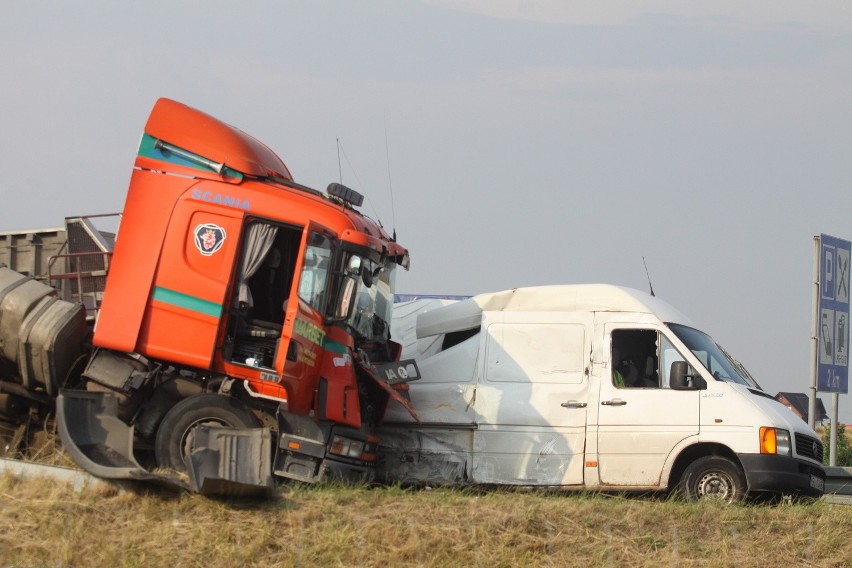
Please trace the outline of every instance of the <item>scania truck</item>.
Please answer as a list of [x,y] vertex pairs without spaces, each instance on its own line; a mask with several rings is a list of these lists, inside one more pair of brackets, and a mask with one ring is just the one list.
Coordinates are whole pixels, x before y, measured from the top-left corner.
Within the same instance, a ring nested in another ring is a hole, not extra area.
[[375,430],[391,397],[408,404],[385,379],[384,367],[399,364],[400,348],[389,338],[396,270],[409,268],[409,252],[377,223],[358,212],[364,196],[335,182],[324,193],[296,183],[284,162],[264,144],[240,130],[177,101],[158,99],[144,127],[117,233],[99,230],[94,218],[68,218],[66,230],[0,233],[0,316],[0,418],[19,422],[56,399],[56,416],[62,444],[81,467],[104,478],[147,479],[181,486],[184,478],[161,471],[189,472],[189,487],[206,492],[267,490],[274,476],[315,482],[331,477],[369,481],[374,476],[377,442]]

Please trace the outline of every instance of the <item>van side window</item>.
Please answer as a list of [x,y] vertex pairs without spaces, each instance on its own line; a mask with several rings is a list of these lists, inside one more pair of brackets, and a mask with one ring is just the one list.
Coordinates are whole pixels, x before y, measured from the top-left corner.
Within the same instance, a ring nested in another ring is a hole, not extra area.
[[670,383],[669,380],[670,371],[672,363],[685,360],[684,358],[664,335],[661,335],[660,350],[662,384],[663,388],[668,388]]
[[658,334],[655,330],[623,329],[613,331],[611,337],[611,361],[613,385],[619,388],[656,388],[660,386],[659,378],[658,349]]

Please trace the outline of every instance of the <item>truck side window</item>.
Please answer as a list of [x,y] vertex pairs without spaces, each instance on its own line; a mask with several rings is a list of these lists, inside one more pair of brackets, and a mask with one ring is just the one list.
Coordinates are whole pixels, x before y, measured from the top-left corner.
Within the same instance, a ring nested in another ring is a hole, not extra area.
[[611,337],[611,361],[613,385],[619,388],[659,388],[659,373],[657,345],[658,334],[655,330],[623,329],[613,331]]
[[303,269],[301,273],[298,293],[300,298],[311,305],[314,309],[323,314],[326,312],[326,293],[328,282],[328,275],[331,256],[331,241],[322,234],[314,232],[309,237],[304,259]]

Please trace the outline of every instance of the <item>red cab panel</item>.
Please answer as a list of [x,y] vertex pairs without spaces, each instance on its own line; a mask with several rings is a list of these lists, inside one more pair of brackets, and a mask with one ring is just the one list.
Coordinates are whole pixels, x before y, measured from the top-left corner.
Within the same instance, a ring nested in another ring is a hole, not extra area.
[[228,309],[226,298],[232,278],[243,218],[241,211],[216,206],[194,199],[182,199],[177,204],[166,236],[149,303],[147,307],[137,348],[137,352],[153,357],[202,368],[210,368],[222,319]]

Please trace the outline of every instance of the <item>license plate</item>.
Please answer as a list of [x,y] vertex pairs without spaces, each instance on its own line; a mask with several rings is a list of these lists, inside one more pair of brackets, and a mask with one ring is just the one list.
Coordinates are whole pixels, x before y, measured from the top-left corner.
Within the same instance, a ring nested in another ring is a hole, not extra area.
[[810,483],[811,487],[819,490],[824,492],[824,480],[818,476],[814,475],[810,475]]
[[399,384],[420,379],[419,370],[413,358],[390,363],[373,365],[374,371],[378,377],[390,385]]

